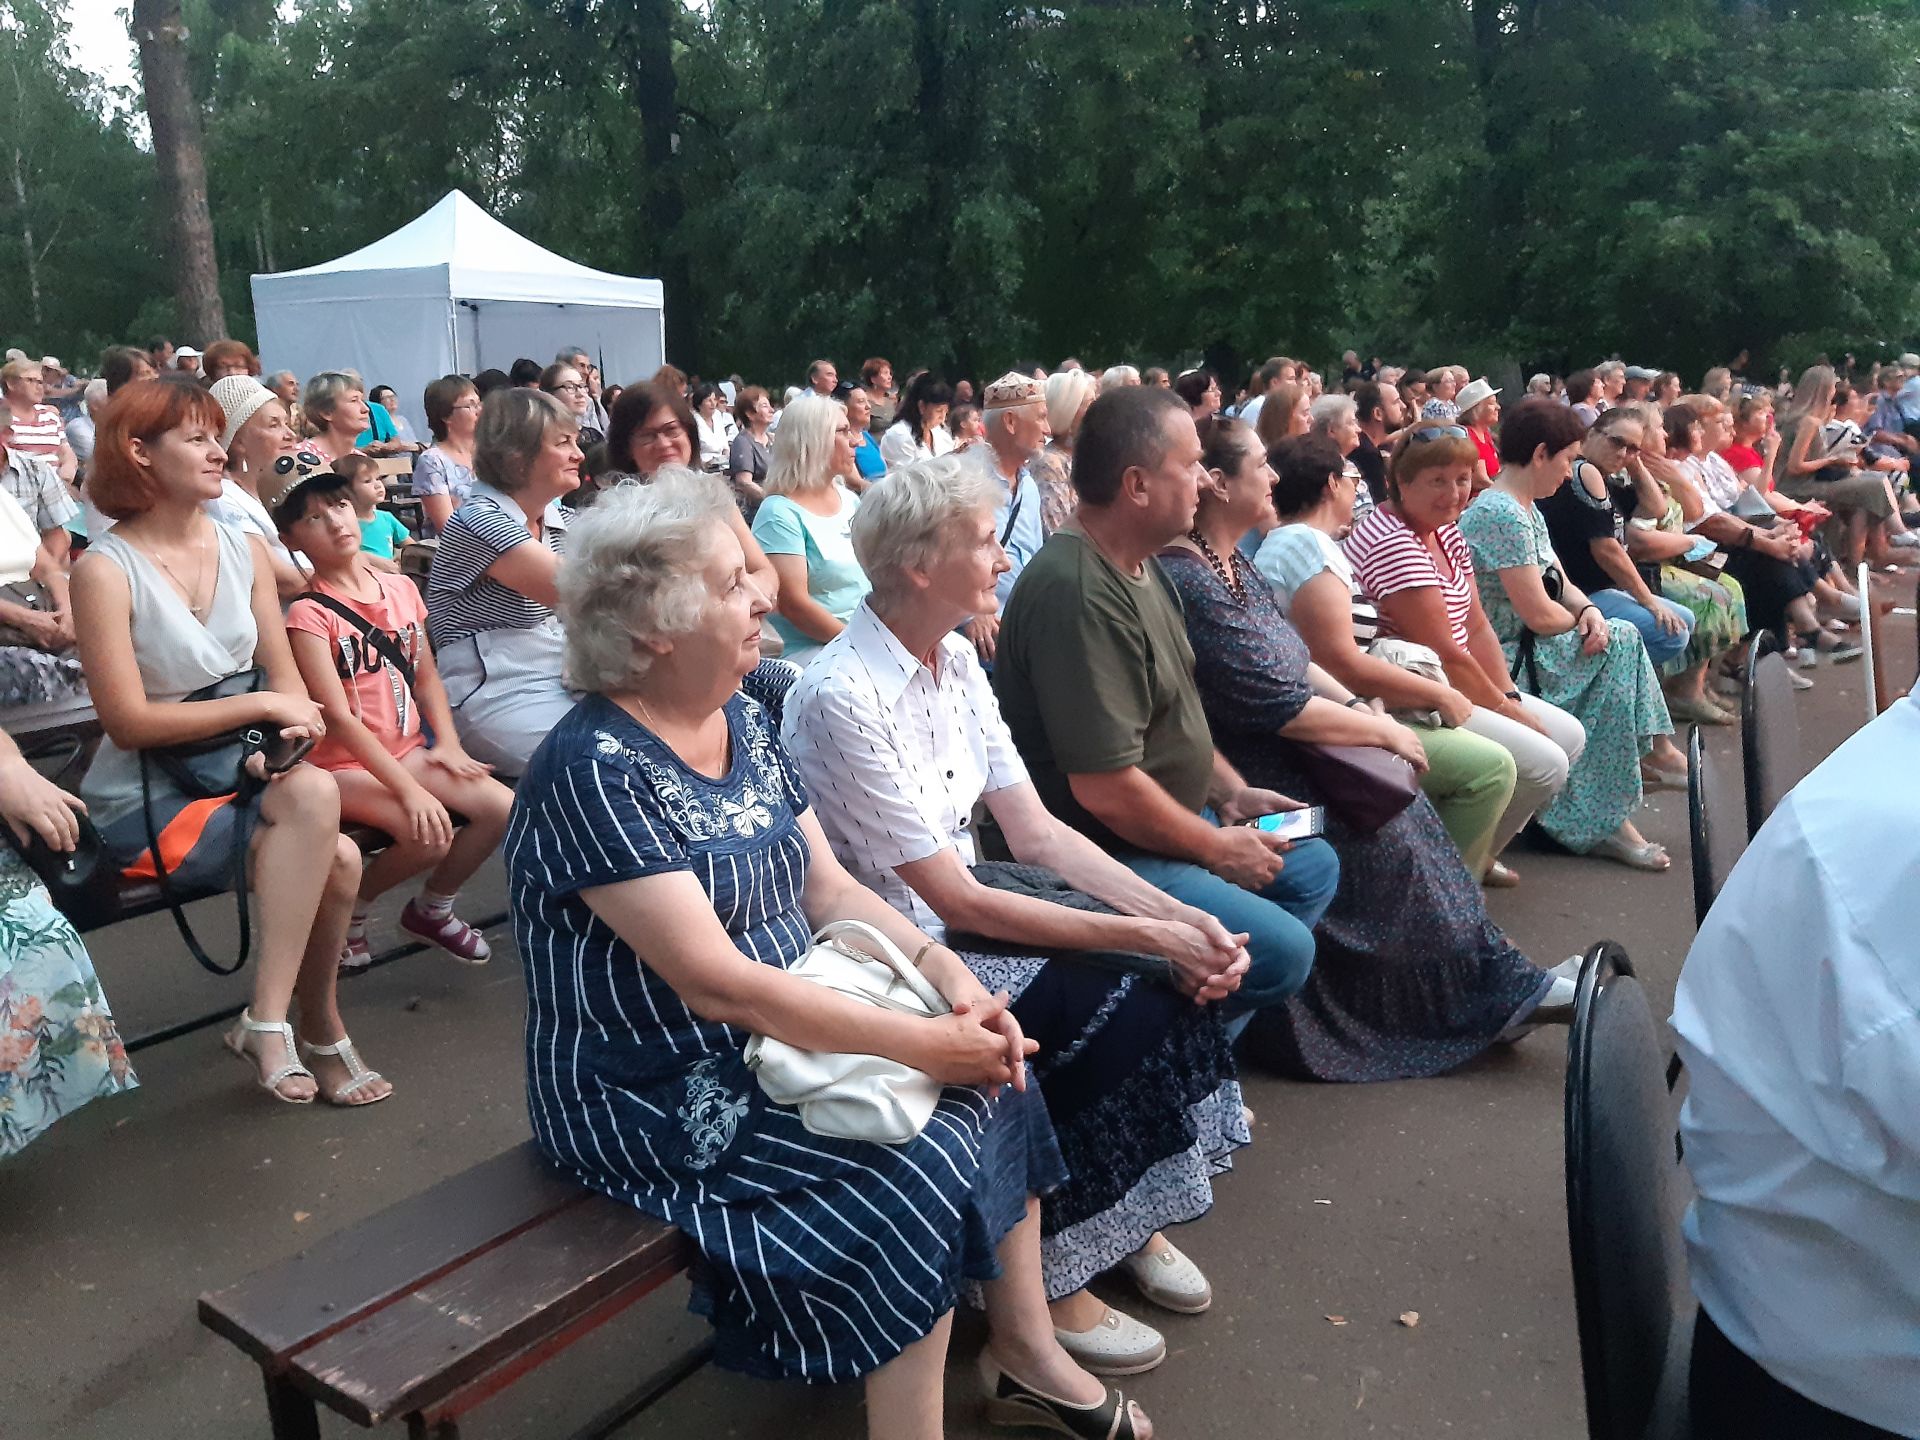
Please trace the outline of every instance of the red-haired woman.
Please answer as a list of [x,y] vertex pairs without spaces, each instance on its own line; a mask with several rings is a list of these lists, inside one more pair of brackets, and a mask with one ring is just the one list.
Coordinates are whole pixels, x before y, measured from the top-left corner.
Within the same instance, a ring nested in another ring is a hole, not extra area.
[[[265,550],[258,539],[212,521],[201,508],[222,491],[224,413],[207,392],[184,378],[132,382],[114,396],[99,424],[88,490],[94,503],[119,524],[93,544],[73,570],[72,598],[80,655],[105,736],[80,790],[106,847],[131,873],[153,875],[148,809],[166,870],[184,886],[218,884],[232,873],[235,846],[249,846],[248,876],[257,906],[257,963],[252,998],[225,1044],[256,1068],[261,1086],[284,1102],[362,1105],[385,1098],[392,1086],[363,1065],[345,1033],[336,1007],[335,982],[361,870],[358,849],[339,834],[339,795],[331,776],[299,763],[252,794],[191,800],[154,765],[144,781],[140,752],[203,741],[255,724],[291,740],[319,736],[325,726],[293,663]],[[299,1041],[287,1015],[297,995],[300,1017]],[[258,670],[256,690],[239,678]]]

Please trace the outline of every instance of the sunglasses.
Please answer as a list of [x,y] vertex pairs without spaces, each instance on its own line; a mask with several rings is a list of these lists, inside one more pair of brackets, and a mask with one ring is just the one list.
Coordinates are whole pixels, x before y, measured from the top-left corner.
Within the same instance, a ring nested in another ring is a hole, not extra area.
[[1468,433],[1464,427],[1456,426],[1435,426],[1421,428],[1412,432],[1411,439],[1418,443],[1428,443],[1441,438],[1468,438]]

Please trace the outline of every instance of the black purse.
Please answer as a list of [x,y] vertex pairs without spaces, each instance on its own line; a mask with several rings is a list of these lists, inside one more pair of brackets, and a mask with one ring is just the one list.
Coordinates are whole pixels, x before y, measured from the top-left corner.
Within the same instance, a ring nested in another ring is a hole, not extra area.
[[[1537,635],[1523,624],[1516,642],[1516,668],[1524,672],[1530,693],[1538,697],[1541,691],[1536,651]],[[1565,586],[1564,577],[1557,566],[1549,564],[1542,568],[1542,582],[1549,599],[1558,604],[1561,600]]]
[[[25,863],[43,883],[55,907],[81,931],[109,922],[118,910],[118,869],[105,851],[97,830],[84,814],[75,813],[79,834],[73,852],[58,852],[30,828],[23,843],[8,826],[0,826]],[[80,736],[64,735],[22,749],[23,758],[30,762],[60,759],[51,771],[39,770],[52,783],[69,789],[68,775],[87,754],[87,744]]]
[[[173,746],[140,751],[143,814],[150,856],[159,889],[185,945],[198,963],[215,975],[233,975],[245,965],[251,950],[250,906],[248,902],[247,861],[252,829],[249,802],[265,784],[247,771],[247,760],[264,750],[276,734],[263,724]],[[174,789],[192,801],[234,796],[241,822],[235,834],[230,882],[236,898],[239,955],[230,967],[215,962],[194,934],[161,855],[153,802],[153,770],[157,768]],[[265,686],[265,671],[259,666],[226,677],[183,697],[183,702],[208,701],[257,692]]]

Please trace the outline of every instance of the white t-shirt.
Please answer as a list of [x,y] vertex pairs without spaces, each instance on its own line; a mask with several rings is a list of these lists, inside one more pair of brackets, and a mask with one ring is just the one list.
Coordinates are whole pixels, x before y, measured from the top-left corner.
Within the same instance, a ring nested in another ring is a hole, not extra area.
[[37,559],[42,539],[23,507],[11,494],[0,489],[0,584],[15,584],[28,581]]

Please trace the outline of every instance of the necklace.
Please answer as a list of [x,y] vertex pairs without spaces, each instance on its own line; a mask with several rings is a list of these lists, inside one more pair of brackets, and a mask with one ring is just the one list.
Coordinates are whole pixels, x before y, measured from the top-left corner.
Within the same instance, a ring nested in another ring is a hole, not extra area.
[[182,595],[192,615],[203,623],[215,597],[209,592],[204,602],[196,602],[195,598],[200,592],[205,579],[207,546],[204,534],[198,549],[194,583],[191,587],[185,584],[170,564],[158,551],[148,550],[145,546],[137,547],[158,565]]
[[1247,598],[1246,584],[1240,568],[1246,563],[1236,549],[1229,552],[1229,559],[1223,562],[1196,526],[1188,536],[1216,576],[1227,589],[1235,602],[1244,606]]

